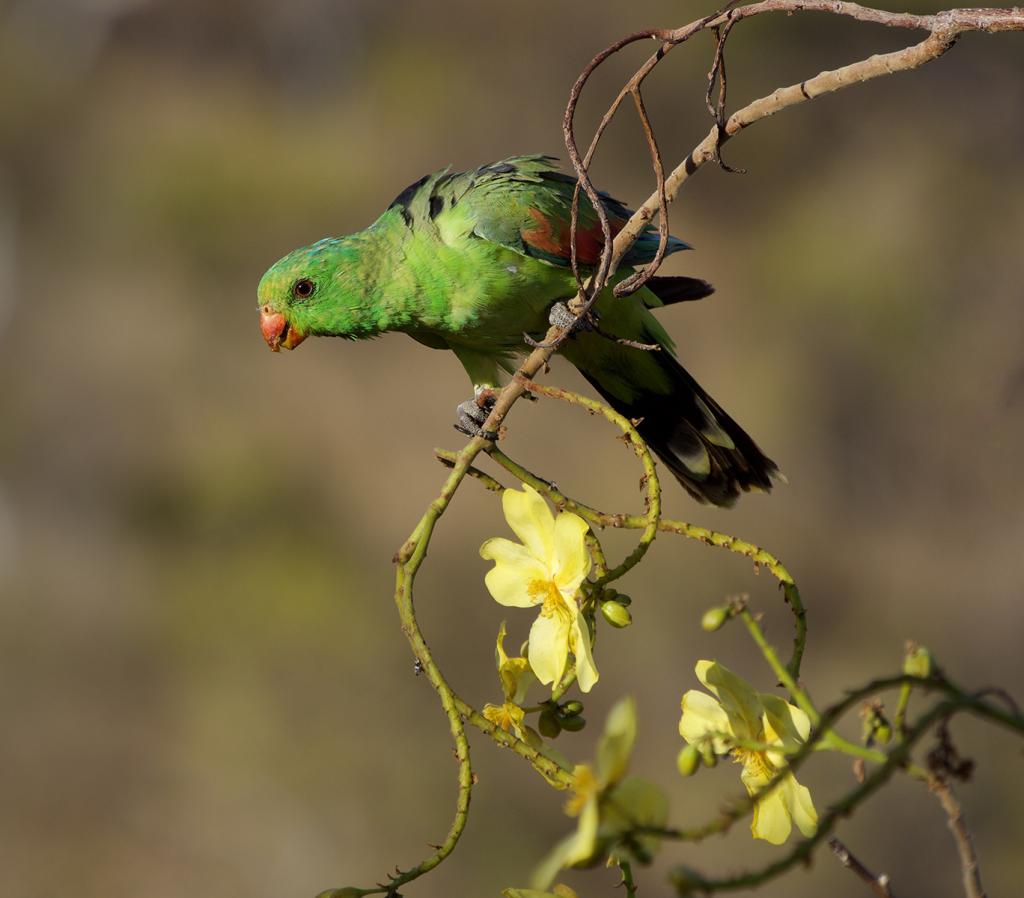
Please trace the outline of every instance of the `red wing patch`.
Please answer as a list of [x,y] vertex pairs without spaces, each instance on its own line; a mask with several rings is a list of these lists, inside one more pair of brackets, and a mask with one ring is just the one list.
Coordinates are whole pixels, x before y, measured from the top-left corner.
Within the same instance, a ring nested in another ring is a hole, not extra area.
[[[537,224],[520,230],[521,237],[527,245],[547,255],[568,261],[571,257],[570,240],[570,223],[564,220],[548,218],[539,209],[531,208],[529,214]],[[595,266],[599,261],[603,245],[603,236],[599,221],[584,229],[578,226],[576,237],[577,255],[580,264]],[[610,217],[609,223],[613,237],[621,230],[625,223],[622,219]]]

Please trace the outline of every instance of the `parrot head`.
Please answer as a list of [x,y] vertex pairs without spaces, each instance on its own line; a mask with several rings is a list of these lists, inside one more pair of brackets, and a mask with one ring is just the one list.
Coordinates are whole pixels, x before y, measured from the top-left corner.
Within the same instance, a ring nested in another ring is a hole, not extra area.
[[276,262],[264,275],[258,286],[258,302],[261,333],[271,350],[294,349],[309,335],[357,336],[356,309],[349,300],[356,266],[344,238],[326,238],[309,246],[295,250]]

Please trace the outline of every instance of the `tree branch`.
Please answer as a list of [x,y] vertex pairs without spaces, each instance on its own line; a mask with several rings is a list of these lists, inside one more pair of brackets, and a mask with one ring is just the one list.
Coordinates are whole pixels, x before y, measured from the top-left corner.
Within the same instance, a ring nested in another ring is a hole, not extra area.
[[972,837],[968,828],[960,805],[953,793],[950,783],[942,777],[932,776],[929,780],[929,787],[940,803],[948,818],[947,822],[955,840],[960,861],[964,891],[967,898],[987,898],[981,880],[979,863],[974,849]]
[[874,875],[837,837],[833,836],[828,839],[828,844],[840,863],[865,883],[870,890],[879,898],[895,898],[889,886],[889,878],[884,874]]
[[[583,316],[602,293],[624,257],[656,213],[660,212],[658,261],[663,255],[668,231],[667,208],[689,176],[709,160],[719,159],[720,145],[755,122],[790,107],[856,83],[915,68],[945,54],[964,31],[1024,31],[1024,9],[956,9],[929,16],[891,13],[837,0],[765,0],[759,3],[722,10],[677,29],[654,29],[627,36],[596,56],[573,85],[563,124],[566,146],[579,179],[571,223],[572,264],[580,288],[573,309]],[[743,19],[769,11],[820,11],[889,26],[929,31],[926,40],[896,52],[875,56],[779,89],[732,114],[725,122],[722,46],[731,29]],[[476,436],[451,461],[452,469],[441,491],[398,552],[395,597],[405,635],[441,701],[448,720],[459,765],[456,813],[447,837],[435,853],[410,870],[393,877],[379,888],[393,896],[398,886],[430,870],[451,853],[465,826],[473,781],[463,717],[486,731],[486,722],[454,693],[432,658],[414,615],[413,585],[436,525],[467,474],[476,473],[471,464],[481,451],[494,448],[491,441]],[[667,178],[639,90],[643,81],[671,49],[707,28],[719,34],[711,81],[717,72],[721,88],[712,131]],[[658,187],[612,240],[610,222],[587,171],[602,135],[626,96],[633,96],[647,139]],[[584,159],[579,153],[573,129],[574,112],[585,84],[599,65],[626,46],[643,39],[659,40],[659,48],[631,77],[604,116]],[[656,502],[633,526],[672,531],[721,545],[768,565],[781,581],[797,620],[797,636],[787,673],[796,681],[806,632],[803,609],[791,577],[768,553],[728,537],[678,522],[659,521]],[[508,385],[500,392],[483,428],[496,433],[512,407],[574,328],[550,327],[542,345],[531,352]],[[604,238],[601,260],[586,286],[579,280],[575,242],[578,190],[585,192],[597,213]],[[902,747],[893,753],[878,772],[847,798],[854,804],[879,786],[901,761]],[[994,710],[985,703],[960,701],[959,705],[1020,730],[1019,717]],[[817,840],[812,838],[762,874],[776,873],[807,856]],[[639,287],[657,268],[654,263],[630,279],[623,291]],[[823,821],[822,835],[837,814],[853,804],[835,808]],[[732,888],[744,878],[715,882],[714,888]],[[517,739],[507,746],[527,756]],[[920,732],[907,733],[906,747]],[[553,764],[555,779],[566,773]],[[705,829],[718,832],[727,827],[715,825]]]

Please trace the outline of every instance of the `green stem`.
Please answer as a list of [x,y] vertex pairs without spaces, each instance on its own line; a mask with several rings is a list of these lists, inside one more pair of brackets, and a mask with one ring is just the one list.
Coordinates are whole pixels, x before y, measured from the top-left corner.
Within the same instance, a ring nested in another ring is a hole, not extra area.
[[483,446],[474,447],[475,439],[460,455],[438,498],[432,503],[407,542],[398,553],[395,598],[403,630],[417,659],[439,697],[448,720],[458,763],[458,789],[455,814],[447,836],[431,855],[412,868],[389,878],[388,894],[395,894],[399,886],[421,876],[441,863],[454,849],[466,826],[474,777],[472,770],[468,741],[455,694],[441,673],[426,644],[416,618],[413,600],[413,586],[415,575],[425,556],[428,542],[437,521],[444,512],[469,466],[471,459]]
[[503,730],[485,718],[482,714],[457,697],[456,702],[460,712],[469,723],[491,738],[497,744],[512,751],[526,760],[551,783],[563,789],[569,789],[573,785],[572,771],[561,766],[554,760],[544,755],[516,736]]
[[[792,654],[786,667],[793,679],[798,679],[807,636],[806,612],[793,577],[777,558],[763,548],[729,535],[673,519],[662,519],[657,526],[660,531],[673,533],[727,550],[750,559],[759,567],[764,566],[778,580],[783,591],[784,599],[794,616],[795,633]],[[610,527],[618,529],[639,529],[647,525],[647,518],[643,516],[604,512],[569,497],[550,482],[536,475],[506,455],[494,445],[487,450],[492,459],[521,481],[527,483],[545,495],[559,508],[574,512],[596,527]]]
[[584,537],[594,565],[594,570],[597,575],[599,581],[606,580],[608,573],[608,568],[606,556],[600,542],[592,531],[588,530]]
[[722,548],[752,560],[757,567],[765,566],[780,583],[785,601],[794,617],[795,632],[792,653],[786,669],[793,680],[798,680],[807,636],[806,611],[793,577],[777,558],[763,548],[729,535],[680,521],[665,519],[661,523],[661,529]]
[[670,877],[680,894],[688,895],[695,891],[709,893],[756,887],[807,860],[815,847],[829,834],[840,818],[849,814],[883,785],[907,760],[913,746],[935,722],[958,708],[956,700],[940,703],[923,716],[907,734],[907,739],[889,754],[883,764],[854,789],[832,806],[819,821],[815,834],[799,843],[784,857],[760,869],[718,879],[705,879],[689,869],[676,871]]
[[[774,648],[766,639],[758,621],[747,609],[743,609],[739,613],[752,637],[762,652],[774,672],[796,703],[810,718],[812,725],[817,725],[820,719],[817,710],[804,690],[800,688],[788,671],[781,663]],[[824,733],[823,739],[824,747],[876,763],[884,763],[887,755],[883,752],[865,747],[845,739],[833,731],[829,730]],[[920,771],[915,767],[914,776],[919,775]],[[910,689],[905,683],[900,690]]]
[[743,608],[738,615],[744,622],[750,634],[781,683],[788,691],[796,703],[810,718],[812,725],[818,725],[820,718],[818,712],[803,689],[799,687],[795,679],[787,667],[783,666],[774,648],[766,639],[759,622],[748,609]]
[[576,681],[576,670],[567,671],[560,683],[552,690],[551,701],[558,702],[568,691]]
[[619,857],[614,860],[622,876],[622,880],[620,884],[625,890],[625,895],[629,898],[635,898],[638,890],[638,887],[634,880],[630,862],[623,858]]
[[[788,766],[779,771],[755,796],[744,796],[734,801],[712,820],[699,826],[684,829],[672,828],[652,828],[644,831],[668,839],[694,842],[728,831],[734,824],[752,811],[757,801],[763,799],[791,773],[795,773],[809,756],[820,748],[834,724],[852,708],[874,695],[908,684],[921,690],[942,692],[950,698],[947,704],[955,709],[972,713],[1024,736],[1024,716],[993,705],[973,695],[966,693],[948,681],[937,677],[921,678],[901,674],[877,679],[847,693],[845,697],[822,712],[819,724],[812,730],[807,740],[789,759]],[[893,755],[879,752],[866,759],[885,764]],[[853,754],[860,756],[869,750],[852,744]]]
[[897,735],[902,735],[905,725],[906,716],[912,687],[905,684],[901,689],[898,696],[896,709],[893,722],[894,730]]
[[[456,455],[443,459],[452,469],[437,498],[433,500],[408,539],[396,554],[396,578],[395,599],[403,631],[415,656],[438,695],[448,720],[458,763],[458,789],[455,814],[447,836],[431,855],[407,871],[400,871],[389,879],[385,888],[388,895],[396,895],[398,887],[425,874],[442,862],[454,849],[466,826],[474,779],[468,742],[463,721],[464,715],[502,745],[509,743],[500,737],[509,735],[496,728],[458,697],[443,676],[431,654],[420,629],[415,613],[413,591],[415,577],[425,557],[433,531],[465,476],[471,473],[471,462],[490,442],[481,438],[474,438]],[[521,743],[526,752],[521,751],[541,773],[550,773],[557,778],[559,767]],[[492,489],[497,482],[490,478],[484,484]],[[475,476],[486,478],[480,471]]]
[[645,514],[639,517],[643,531],[636,547],[621,564],[598,577],[595,585],[604,585],[620,578],[641,561],[658,533],[661,511],[661,500],[660,483],[652,456],[646,444],[630,421],[604,404],[567,390],[525,381],[523,385],[531,394],[550,397],[575,405],[602,416],[621,430],[624,437],[641,463],[644,471],[641,483],[645,490]]

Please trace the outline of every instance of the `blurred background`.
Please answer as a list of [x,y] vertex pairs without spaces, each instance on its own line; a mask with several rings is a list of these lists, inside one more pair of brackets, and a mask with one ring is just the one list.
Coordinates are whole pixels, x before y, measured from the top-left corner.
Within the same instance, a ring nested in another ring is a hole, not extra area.
[[[264,269],[292,247],[365,227],[408,182],[450,163],[461,169],[526,151],[564,155],[559,124],[570,84],[595,51],[630,30],[684,24],[710,7],[664,2],[507,5],[464,2],[28,0],[0,4],[0,626],[0,894],[13,897],[309,896],[332,885],[367,884],[419,860],[447,830],[456,792],[447,725],[425,678],[417,678],[393,608],[391,558],[443,481],[431,448],[463,445],[450,423],[468,385],[457,361],[397,335],[362,344],[312,339],[295,352],[270,355],[257,330],[255,287]],[[672,208],[671,228],[698,248],[663,269],[711,279],[715,298],[662,313],[687,366],[780,464],[790,483],[727,512],[697,506],[666,481],[667,512],[769,546],[798,578],[811,616],[804,677],[819,702],[899,666],[905,637],[918,638],[966,686],[1002,685],[1024,699],[1020,641],[1024,631],[1024,353],[1024,164],[1024,37],[969,35],[947,57],[919,71],[861,86],[763,121],[724,150],[746,176],[703,169]],[[675,774],[678,704],[698,658],[716,657],[769,689],[773,681],[737,626],[712,635],[698,629],[701,611],[731,594],[749,592],[775,642],[787,647],[792,628],[772,578],[724,551],[664,538],[627,582],[637,623],[602,635],[600,688],[587,699],[588,728],[557,745],[576,761],[589,758],[607,706],[626,691],[638,696],[641,734],[633,769],[669,789],[675,824],[696,825],[741,788],[731,764],[684,782]],[[417,589],[422,626],[445,672],[471,702],[498,700],[492,640],[504,615],[516,646],[533,616],[499,608],[484,591],[478,543],[506,531],[495,497],[467,483],[440,527]],[[522,885],[550,843],[571,827],[557,796],[523,763],[474,737],[479,782],[466,838],[446,865],[405,891],[416,896],[496,896],[502,886]],[[812,14],[747,21],[728,44],[732,105],[910,40],[905,33]],[[581,498],[606,509],[639,510],[636,464],[596,419],[539,403],[516,407],[505,451]],[[898,894],[959,895],[959,873],[942,812],[923,788],[899,779],[838,831],[870,867],[891,873]],[[1009,736],[965,720],[953,726],[957,744],[979,764],[973,784],[960,789],[991,893],[1018,891],[1024,828],[1021,748]],[[647,100],[667,160],[679,160],[710,128],[702,97],[713,42],[706,36],[673,53],[648,83]],[[641,880],[644,895],[667,895],[663,872],[679,861],[719,874],[778,857],[741,827],[700,847],[668,847]],[[633,205],[652,190],[639,128],[626,108],[595,163],[599,184]],[[866,891],[824,851],[805,869],[759,891],[764,896],[861,895]],[[646,44],[610,63],[592,82],[579,113],[587,135],[617,84],[652,48]],[[801,773],[821,809],[852,784],[848,762],[820,756]],[[587,896],[616,894],[611,871],[568,877]],[[573,369],[556,363],[550,382],[587,390]],[[608,535],[610,553],[629,550],[625,534]]]

